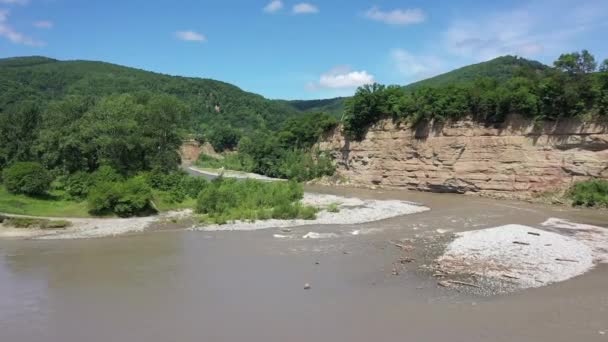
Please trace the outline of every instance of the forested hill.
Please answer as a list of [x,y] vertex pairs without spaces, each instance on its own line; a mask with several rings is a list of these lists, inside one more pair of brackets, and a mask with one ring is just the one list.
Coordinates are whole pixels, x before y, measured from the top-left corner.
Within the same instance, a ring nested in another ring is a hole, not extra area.
[[300,111],[307,112],[323,112],[331,115],[338,118],[342,115],[344,108],[344,103],[347,98],[345,97],[339,97],[335,98],[315,100],[296,100],[286,101],[287,104]]
[[233,85],[218,81],[206,79],[170,76],[107,63],[91,61],[61,61],[38,56],[0,59],[0,111],[24,101],[34,102],[43,109],[51,101],[56,101],[71,95],[99,98],[110,95],[130,93],[131,94],[144,93],[173,95],[188,105],[197,122],[209,124],[224,124],[239,128],[259,128],[264,127],[275,129],[288,118],[297,114],[298,110],[283,101],[274,101],[255,94],[246,92]]
[[[437,87],[467,83],[482,78],[487,78],[501,82],[505,82],[514,77],[546,71],[549,67],[539,62],[519,57],[511,56],[503,56],[488,61],[463,67],[434,77],[409,84],[403,87],[406,90],[411,91],[426,87]],[[349,97],[339,97],[336,98],[320,100],[301,100],[287,101],[287,103],[297,110],[308,112],[325,112],[337,118],[341,117],[343,113],[345,104]]]
[[459,68],[443,74],[407,85],[404,89],[411,90],[418,89],[424,87],[435,87],[451,85],[473,81],[482,78],[487,78],[502,82],[507,81],[514,77],[525,75],[528,76],[532,73],[546,71],[549,67],[539,62],[515,56],[503,56],[488,61]]

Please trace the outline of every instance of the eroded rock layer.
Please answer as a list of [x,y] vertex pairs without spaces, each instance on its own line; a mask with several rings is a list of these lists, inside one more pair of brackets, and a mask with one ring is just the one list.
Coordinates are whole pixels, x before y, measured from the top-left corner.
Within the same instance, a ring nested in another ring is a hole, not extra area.
[[474,193],[496,197],[529,198],[539,193],[563,189],[575,182],[593,177],[608,178],[608,121],[583,122],[573,119],[534,125],[531,121],[512,116],[502,124],[489,126],[469,120],[452,123],[428,125],[414,129],[385,120],[370,128],[364,140],[359,142],[346,139],[339,128],[320,145],[321,149],[331,151],[337,163],[338,177],[349,184],[357,186],[382,186],[441,192]]

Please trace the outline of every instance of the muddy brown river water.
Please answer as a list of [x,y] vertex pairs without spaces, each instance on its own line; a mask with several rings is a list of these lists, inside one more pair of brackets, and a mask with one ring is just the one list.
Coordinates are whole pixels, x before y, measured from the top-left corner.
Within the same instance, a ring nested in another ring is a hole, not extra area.
[[[500,296],[478,296],[436,286],[437,280],[415,270],[415,266],[406,266],[396,277],[391,271],[400,251],[387,241],[438,235],[437,229],[459,231],[478,229],[514,223],[537,227],[548,218],[555,217],[582,223],[608,227],[608,213],[470,197],[393,191],[311,188],[315,191],[365,198],[402,199],[424,203],[432,211],[359,225],[310,226],[295,228],[290,233],[302,236],[311,231],[336,233],[337,237],[326,239],[281,239],[273,237],[280,229],[239,232],[157,231],[123,237],[60,241],[0,240],[0,341],[4,342],[217,341],[470,341],[608,341],[608,267],[603,265],[583,275],[562,283]],[[303,290],[304,283],[311,283],[311,290]],[[352,235],[355,229],[368,234]]]

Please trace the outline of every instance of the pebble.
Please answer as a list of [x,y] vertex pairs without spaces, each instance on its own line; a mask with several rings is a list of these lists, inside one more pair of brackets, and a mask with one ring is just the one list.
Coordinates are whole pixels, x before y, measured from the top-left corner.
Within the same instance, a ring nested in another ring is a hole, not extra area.
[[311,285],[308,283],[307,282],[304,286],[304,289],[307,290],[311,289]]

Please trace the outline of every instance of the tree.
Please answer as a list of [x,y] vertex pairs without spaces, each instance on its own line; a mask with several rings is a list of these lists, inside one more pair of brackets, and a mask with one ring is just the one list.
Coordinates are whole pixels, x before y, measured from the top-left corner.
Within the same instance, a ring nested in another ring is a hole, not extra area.
[[363,139],[369,126],[376,122],[380,118],[390,113],[387,106],[385,86],[380,84],[375,83],[370,85],[365,85],[357,89],[354,97],[348,100],[345,105],[344,122],[345,131],[354,138],[358,140]]
[[37,196],[45,194],[50,187],[52,179],[50,174],[43,166],[38,163],[32,162],[17,162],[3,171],[3,180],[7,190],[12,193],[19,194],[23,194],[33,196]]
[[221,126],[215,126],[212,131],[209,137],[209,141],[216,151],[233,150],[238,144],[241,137],[241,132],[227,125]]
[[605,59],[601,64],[599,68],[599,71],[602,72],[608,72],[608,59]]
[[94,107],[84,115],[80,123],[80,127],[83,139],[88,142],[84,147],[85,154],[93,154],[97,165],[108,165],[123,174],[139,170],[145,169],[144,153],[142,131],[136,119],[143,112],[144,108],[141,104],[136,103],[134,97],[130,95],[119,95],[104,98]]
[[174,171],[177,167],[180,161],[178,150],[182,140],[179,134],[179,130],[184,124],[188,118],[187,114],[189,111],[185,105],[174,96],[166,95],[162,95],[153,98],[148,102],[140,120],[143,129],[144,143],[148,158],[147,163],[151,168],[167,172]]
[[596,70],[597,66],[594,56],[589,53],[588,50],[582,50],[580,53],[576,52],[565,54],[560,55],[560,57],[554,62],[554,66],[559,69],[570,74],[582,74],[591,73]]
[[32,147],[36,138],[36,133],[38,129],[40,120],[40,109],[37,103],[33,101],[25,101],[11,105],[2,112],[0,112],[0,169],[4,166],[14,161],[25,161],[33,159],[33,151]]

